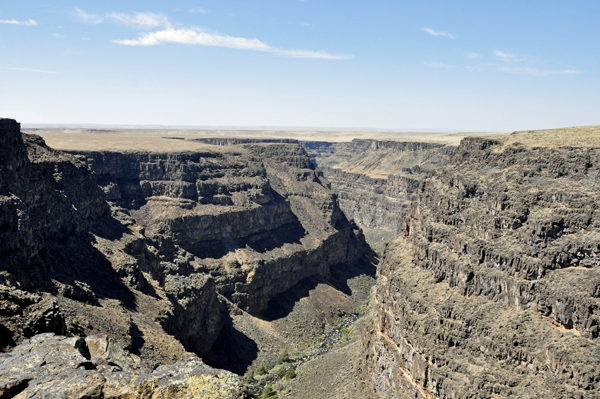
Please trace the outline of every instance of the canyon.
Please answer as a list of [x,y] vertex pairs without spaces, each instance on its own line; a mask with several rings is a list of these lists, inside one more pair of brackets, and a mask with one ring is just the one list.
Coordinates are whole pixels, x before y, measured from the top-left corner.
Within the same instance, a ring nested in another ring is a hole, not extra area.
[[[1,119],[0,128],[0,398],[68,397],[85,398],[256,397],[272,382],[281,398],[485,398],[518,397],[592,398],[600,395],[600,259],[599,201],[600,127],[492,134],[391,134],[328,132],[109,131],[24,129],[15,120]],[[291,352],[290,360],[277,360],[282,351]],[[297,371],[294,378],[282,377],[290,368]],[[256,373],[261,367],[268,369],[265,377]]]

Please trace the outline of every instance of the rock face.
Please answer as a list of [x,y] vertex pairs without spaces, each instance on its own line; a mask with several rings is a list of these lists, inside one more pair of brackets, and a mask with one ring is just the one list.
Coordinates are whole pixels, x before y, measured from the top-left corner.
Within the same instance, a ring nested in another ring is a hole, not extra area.
[[234,374],[226,371],[213,369],[204,364],[200,358],[192,357],[167,366],[161,366],[154,370],[140,358],[115,345],[105,336],[91,336],[86,338],[58,336],[51,333],[45,333],[28,339],[8,353],[0,353],[0,398],[26,399],[31,398],[68,398],[123,399],[136,398],[140,399],[219,398],[236,399],[246,397],[240,378]]
[[[111,216],[110,207],[84,159],[50,149],[39,136],[20,134],[19,125],[15,121],[3,119],[0,123],[0,216],[0,344],[4,351],[35,334],[46,332],[80,335],[104,333],[119,341],[124,347],[159,361],[171,361],[188,355],[181,345],[163,330],[160,324],[177,325],[179,304],[165,286],[145,277],[142,267],[148,259],[156,263],[156,254],[150,254],[141,234],[135,229],[127,227]],[[189,298],[188,329],[198,336],[198,354],[208,350],[218,334],[223,321],[220,311],[223,307],[218,299],[213,279],[206,277],[187,283],[195,288]],[[152,349],[158,341],[164,343],[156,350]],[[140,252],[149,255],[140,258]]]
[[406,222],[403,236],[388,245],[378,272],[378,283],[371,302],[370,325],[362,338],[367,375],[382,398],[468,398],[521,397],[592,398],[600,396],[600,342],[598,338],[600,321],[600,232],[599,189],[600,149],[597,130],[595,140],[579,143],[568,131],[563,134],[561,146],[546,143],[538,133],[520,133],[503,140],[464,138],[449,165],[436,171],[422,182]]
[[270,300],[305,278],[330,276],[330,266],[355,263],[368,248],[359,230],[343,216],[322,172],[313,166],[302,147],[293,143],[252,143],[244,145],[214,146],[203,143],[189,143],[197,151],[179,152],[139,152],[89,151],[69,154],[49,148],[39,136],[22,134],[16,121],[1,119],[0,128],[0,351],[6,351],[38,333],[50,333],[71,336],[105,335],[126,351],[155,366],[207,354],[226,323],[231,324],[229,313],[244,310],[260,317]]
[[411,202],[416,198],[415,194],[421,180],[430,172],[446,164],[455,147],[433,143],[381,141],[356,139],[351,142],[339,143],[315,142],[306,142],[302,143],[312,160],[323,170],[331,184],[332,189],[339,197],[340,208],[349,219],[354,220],[364,232],[367,240],[374,249],[381,251],[384,245],[400,234],[404,229],[404,217],[408,214]]
[[[2,256],[2,275],[4,279],[18,279],[23,287],[27,288],[47,283],[41,276],[50,270],[52,266],[45,258],[61,258],[64,245],[77,245],[86,240],[84,236],[93,224],[106,219],[109,213],[109,209],[93,177],[88,171],[86,163],[71,156],[54,151],[45,146],[43,140],[37,136],[21,135],[19,126],[14,120],[0,119],[0,252]],[[59,278],[53,289],[60,290]],[[68,256],[79,255],[75,253]]]
[[259,315],[272,297],[286,290],[304,278],[312,276],[327,276],[331,265],[357,262],[366,247],[359,232],[342,214],[322,172],[314,167],[301,147],[294,144],[257,145],[225,147],[208,146],[204,152],[176,153],[128,153],[100,152],[78,153],[87,157],[100,185],[113,205],[114,214],[125,223],[136,227],[145,238],[146,248],[139,258],[150,258],[147,253],[161,253],[156,262],[144,262],[148,272],[184,302],[190,302],[190,292],[184,287],[189,281],[211,275],[219,293],[242,309]]

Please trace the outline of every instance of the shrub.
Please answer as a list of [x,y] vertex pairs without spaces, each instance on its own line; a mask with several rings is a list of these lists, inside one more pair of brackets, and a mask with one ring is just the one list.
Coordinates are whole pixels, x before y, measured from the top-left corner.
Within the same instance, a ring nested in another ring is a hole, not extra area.
[[357,311],[359,315],[363,316],[365,312],[368,304],[368,301],[362,301]]
[[283,369],[284,365],[285,364],[279,364],[277,365],[271,369],[268,369],[268,373],[271,374],[276,374],[280,372]]
[[251,371],[246,375],[245,380],[246,384],[252,384],[256,381],[254,377],[254,373]]
[[272,383],[271,385],[270,383],[266,385],[262,392],[261,399],[267,399],[276,398],[278,397],[277,393],[274,389]]
[[277,363],[280,364],[286,363],[290,361],[289,354],[287,348],[282,351],[277,360]]
[[259,375],[263,375],[267,374],[267,371],[264,365],[260,364],[256,370],[256,374]]
[[290,368],[285,372],[283,377],[288,379],[292,379],[296,377],[296,373],[294,368]]

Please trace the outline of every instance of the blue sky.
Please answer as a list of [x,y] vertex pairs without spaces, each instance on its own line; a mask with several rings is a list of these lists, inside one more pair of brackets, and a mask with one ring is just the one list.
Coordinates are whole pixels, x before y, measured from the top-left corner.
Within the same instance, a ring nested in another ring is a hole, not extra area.
[[259,126],[500,131],[600,124],[600,1],[457,1],[353,1],[301,0],[111,1],[0,1],[0,116],[16,118],[23,123],[76,124],[238,126]]

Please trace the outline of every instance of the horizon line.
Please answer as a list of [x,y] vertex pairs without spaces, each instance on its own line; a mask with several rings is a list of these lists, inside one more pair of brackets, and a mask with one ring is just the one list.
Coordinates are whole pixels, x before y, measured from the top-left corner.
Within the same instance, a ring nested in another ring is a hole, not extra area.
[[188,130],[233,130],[256,131],[303,131],[358,132],[391,133],[504,133],[508,130],[484,130],[445,128],[383,128],[361,127],[334,127],[312,126],[246,126],[224,125],[172,125],[150,124],[146,125],[140,124],[104,124],[82,123],[21,123],[22,128],[29,129],[70,129],[140,129],[167,130],[171,129]]

